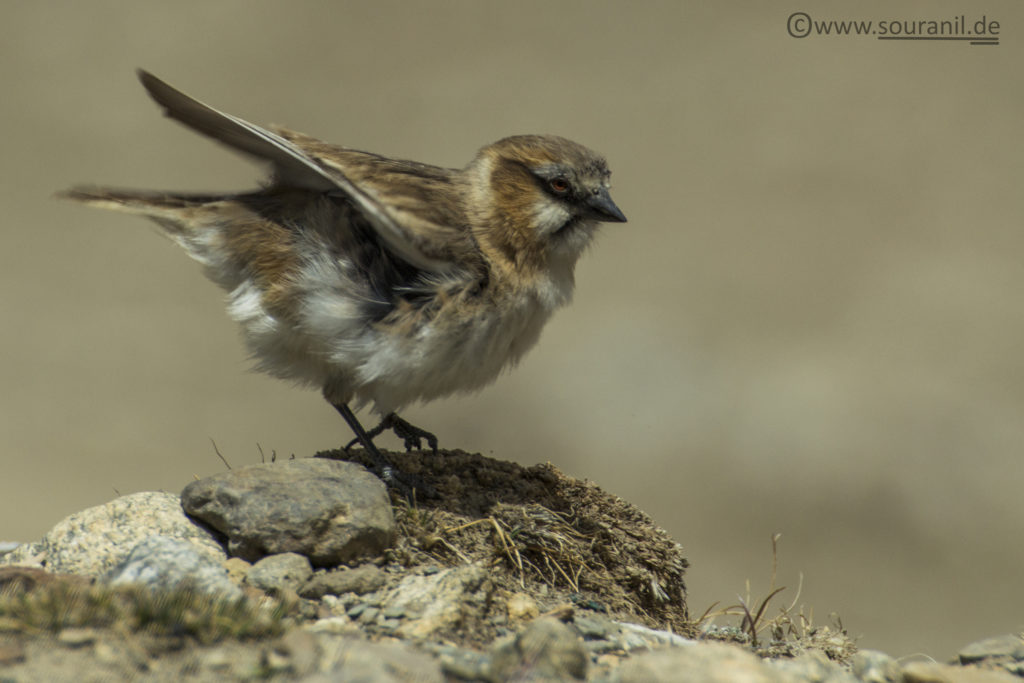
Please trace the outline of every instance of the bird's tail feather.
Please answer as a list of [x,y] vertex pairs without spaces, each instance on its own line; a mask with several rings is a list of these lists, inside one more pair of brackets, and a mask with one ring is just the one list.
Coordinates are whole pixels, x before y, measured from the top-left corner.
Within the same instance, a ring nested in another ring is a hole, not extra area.
[[212,203],[223,201],[226,197],[222,195],[178,194],[139,190],[126,190],[92,187],[76,187],[56,194],[58,198],[79,202],[93,207],[145,216],[154,220],[172,235],[190,232],[207,222],[200,219],[200,214],[206,213]]
[[58,198],[74,201],[99,208],[156,217],[168,213],[179,213],[184,210],[193,209],[215,201],[223,200],[223,196],[174,194],[140,190],[126,190],[92,187],[77,187],[57,193]]

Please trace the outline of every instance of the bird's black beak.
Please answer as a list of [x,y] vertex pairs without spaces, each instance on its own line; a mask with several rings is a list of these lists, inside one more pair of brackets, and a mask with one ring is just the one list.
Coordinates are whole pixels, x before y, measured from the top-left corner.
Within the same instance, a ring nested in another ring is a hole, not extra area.
[[598,220],[609,222],[627,222],[626,217],[612,200],[607,189],[602,187],[596,190],[586,199],[586,203]]

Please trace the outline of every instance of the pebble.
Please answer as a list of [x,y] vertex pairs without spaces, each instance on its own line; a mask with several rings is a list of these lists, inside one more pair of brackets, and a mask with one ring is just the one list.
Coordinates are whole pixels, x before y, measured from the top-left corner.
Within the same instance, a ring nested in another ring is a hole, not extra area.
[[79,628],[65,628],[58,634],[57,639],[61,644],[69,647],[76,648],[94,644],[97,640],[99,636],[99,632],[95,629],[86,627]]
[[559,620],[549,617],[541,617],[532,622],[512,638],[496,644],[491,651],[490,676],[492,680],[558,681],[585,680],[589,661],[589,657],[577,632]]
[[515,593],[508,598],[506,605],[509,617],[515,619],[532,619],[539,615],[539,608],[535,600],[527,594],[523,593]]
[[305,557],[296,553],[283,553],[265,557],[253,564],[246,576],[246,583],[269,593],[286,590],[296,591],[306,583],[313,573],[309,560]]
[[489,679],[490,665],[490,657],[483,653],[463,648],[458,648],[451,646],[443,646],[434,651],[439,659],[442,671],[449,676],[458,680],[475,681]]
[[399,605],[392,605],[385,607],[382,611],[382,615],[386,618],[392,618],[397,619],[405,616],[406,612],[405,608]]
[[605,638],[612,633],[618,631],[618,628],[610,619],[598,617],[592,617],[581,615],[576,615],[573,620],[574,625],[584,638],[591,639],[601,639]]
[[298,590],[299,594],[309,599],[319,599],[326,595],[340,595],[346,593],[353,593],[359,595],[364,595],[382,588],[386,582],[386,575],[382,570],[371,564],[365,564],[356,568],[346,568],[329,571],[322,571],[312,575]]
[[866,683],[897,683],[902,681],[902,676],[900,664],[886,653],[875,650],[860,650],[851,657],[851,672],[857,680]]
[[366,624],[374,622],[377,618],[381,611],[378,607],[366,607],[359,616],[358,621],[361,623]]

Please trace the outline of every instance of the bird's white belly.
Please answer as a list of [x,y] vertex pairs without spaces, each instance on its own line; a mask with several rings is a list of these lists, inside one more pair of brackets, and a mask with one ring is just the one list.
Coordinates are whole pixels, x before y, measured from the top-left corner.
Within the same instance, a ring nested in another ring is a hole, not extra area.
[[229,294],[229,313],[242,327],[248,345],[263,372],[322,388],[330,401],[346,403],[354,398],[359,405],[373,404],[378,412],[387,414],[412,403],[479,389],[496,379],[503,369],[513,366],[536,342],[552,313],[571,299],[573,283],[571,267],[558,269],[529,286],[505,290],[505,294],[468,303],[450,301],[431,316],[403,326],[401,321],[369,326],[333,271],[307,267],[306,275],[310,281],[300,323],[287,323],[272,316],[265,308],[259,289],[246,279]]
[[362,361],[354,370],[355,396],[361,401],[374,403],[379,412],[386,414],[418,400],[428,400],[454,393],[475,391],[495,380],[502,370],[515,364],[538,340],[541,330],[553,311],[534,296],[524,294],[521,299],[506,307],[486,309],[462,321],[435,320],[422,325],[409,336],[378,332],[367,337],[362,352],[348,356],[362,356]]

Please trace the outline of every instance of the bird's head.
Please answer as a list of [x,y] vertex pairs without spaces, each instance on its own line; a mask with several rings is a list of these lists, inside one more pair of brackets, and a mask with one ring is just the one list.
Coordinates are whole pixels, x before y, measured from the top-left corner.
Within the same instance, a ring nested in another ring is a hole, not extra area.
[[466,171],[471,186],[469,211],[475,231],[479,233],[483,243],[497,250],[517,266],[550,265],[552,260],[575,262],[589,243],[599,222],[625,222],[626,218],[610,197],[610,172],[603,157],[581,145],[561,137],[546,135],[523,135],[505,138],[482,149]]

